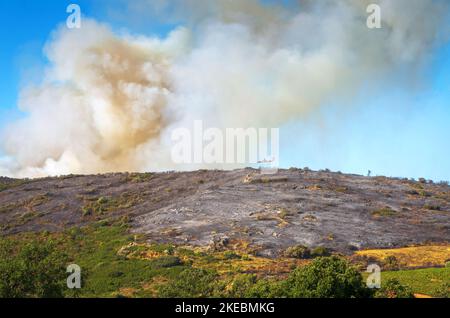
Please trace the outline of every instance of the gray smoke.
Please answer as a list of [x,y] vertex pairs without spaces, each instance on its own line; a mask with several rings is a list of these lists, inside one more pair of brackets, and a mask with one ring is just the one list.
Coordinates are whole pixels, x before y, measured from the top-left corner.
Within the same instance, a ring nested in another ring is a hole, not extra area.
[[11,161],[0,163],[0,173],[16,176],[34,176],[117,171],[135,171],[173,169],[170,159],[170,132],[173,127],[182,126],[191,127],[194,119],[202,119],[214,127],[278,127],[290,120],[301,120],[315,113],[329,101],[338,98],[350,98],[363,84],[380,82],[400,68],[417,75],[415,68],[425,62],[435,47],[444,41],[439,35],[448,13],[447,0],[378,0],[382,9],[383,29],[369,30],[366,25],[368,0],[322,1],[300,1],[292,8],[263,4],[256,0],[238,1],[217,0],[133,1],[131,12],[142,12],[165,17],[170,21],[182,22],[185,26],[176,29],[163,39],[116,34],[107,26],[92,20],[84,20],[81,30],[72,30],[62,27],[55,32],[45,49],[50,63],[41,85],[27,88],[21,92],[20,106],[29,116],[9,126],[2,140],[3,149]]

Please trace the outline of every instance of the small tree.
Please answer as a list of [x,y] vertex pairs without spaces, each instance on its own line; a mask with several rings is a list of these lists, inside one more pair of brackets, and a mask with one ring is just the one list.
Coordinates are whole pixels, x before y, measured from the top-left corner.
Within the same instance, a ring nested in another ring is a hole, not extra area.
[[285,292],[288,297],[299,298],[360,298],[369,297],[371,293],[364,283],[361,275],[356,268],[352,267],[343,259],[334,256],[332,257],[323,257],[315,259],[312,263],[304,267],[300,267],[293,271],[287,280],[283,283]]
[[293,246],[286,249],[284,253],[285,256],[290,258],[305,259],[310,258],[311,254],[311,253],[308,247],[301,245],[296,245],[298,246]]

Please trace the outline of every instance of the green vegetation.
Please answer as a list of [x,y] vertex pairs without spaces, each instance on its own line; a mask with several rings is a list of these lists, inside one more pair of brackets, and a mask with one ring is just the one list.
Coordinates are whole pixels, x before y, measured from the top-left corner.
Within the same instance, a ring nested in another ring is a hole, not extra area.
[[424,294],[432,296],[437,296],[436,293],[437,289],[443,284],[450,284],[450,268],[425,268],[427,269],[406,270],[382,272],[382,280],[386,280],[395,279],[402,284],[410,287],[416,293]]
[[241,259],[241,256],[232,251],[225,251],[223,255],[225,259],[231,260],[234,259]]
[[321,246],[315,248],[311,251],[311,255],[313,258],[320,257],[326,257],[331,255],[331,253],[329,249],[325,247]]
[[399,269],[399,264],[398,260],[395,256],[391,255],[387,256],[383,259],[383,269],[386,270],[395,270]]
[[330,256],[331,254],[330,250],[325,247],[320,246],[315,248],[311,250],[307,247],[303,245],[298,245],[296,246],[290,247],[286,249],[284,253],[285,257],[300,259],[306,259],[313,258]]
[[65,270],[66,256],[57,250],[53,241],[46,242],[40,241],[36,241],[28,242],[18,249],[15,241],[3,238],[0,242],[0,298],[15,298],[36,297],[41,298],[62,297],[65,280]]
[[424,204],[424,209],[425,209],[433,211],[441,211],[441,207],[437,205],[433,205],[427,204],[425,206]]
[[388,207],[386,207],[372,212],[372,216],[375,217],[392,217],[397,215],[398,213],[398,212]]
[[337,257],[325,257],[314,260],[311,264],[295,269],[286,280],[280,280],[258,279],[256,275],[248,274],[235,275],[232,279],[230,288],[225,288],[228,280],[220,280],[217,274],[212,271],[191,268],[182,272],[177,278],[159,288],[159,296],[168,297],[218,297],[251,298],[291,297],[310,298],[328,297],[335,298],[369,297],[373,294],[365,285],[361,274],[344,260]]
[[13,180],[8,181],[10,182],[0,181],[0,192],[18,187],[27,183],[31,181],[28,179],[15,179]]
[[[45,291],[40,291],[43,287],[32,287],[40,282],[42,286],[53,286],[57,283],[50,281],[50,277],[62,277],[65,285],[66,273],[66,266],[73,263],[78,264],[82,270],[82,279],[83,287],[77,296],[82,297],[113,297],[120,294],[123,287],[134,290],[137,296],[153,296],[153,292],[145,288],[144,283],[149,282],[155,277],[161,276],[169,278],[175,277],[185,268],[179,258],[163,257],[152,260],[130,259],[118,253],[121,248],[133,241],[134,237],[128,233],[127,219],[113,221],[102,221],[84,228],[73,228],[63,233],[54,234],[44,233],[35,234],[29,233],[1,240],[1,245],[9,248],[2,248],[0,271],[2,284],[0,288],[4,291],[6,282],[22,281],[22,277],[36,277],[36,281],[31,284],[25,281],[19,291],[10,296],[15,297],[47,297],[72,296],[71,291],[66,288],[59,289],[53,288],[55,295]],[[48,270],[51,275],[44,272],[39,276],[27,275],[30,271],[34,273],[42,270]],[[54,252],[44,246],[46,241],[50,242]],[[36,267],[22,269],[18,264]],[[18,255],[17,260],[11,260],[10,255]],[[46,248],[42,253],[40,248],[41,244]],[[44,256],[37,259],[37,252]],[[2,291],[1,296],[9,295]],[[36,252],[22,252],[30,250]],[[61,291],[61,294],[55,293]]]
[[162,256],[152,261],[152,265],[156,268],[168,268],[183,265],[183,264],[182,260],[178,257],[174,256]]
[[183,269],[180,260],[166,257],[162,258],[156,258],[150,261],[136,258],[130,259],[118,252],[121,248],[133,242],[134,238],[127,231],[128,227],[126,222],[117,222],[111,223],[103,221],[94,226],[81,229],[73,229],[71,235],[71,239],[65,248],[68,250],[74,263],[78,264],[88,275],[81,296],[110,297],[121,294],[121,289],[126,288],[134,290],[138,294],[150,296],[153,294],[143,286],[143,285],[158,276],[171,277],[178,274]]
[[270,298],[283,297],[282,287],[281,284],[276,281],[272,281],[265,279],[258,279],[256,275],[252,274],[242,274],[236,276],[232,283],[231,288],[228,293],[227,297],[238,298]]
[[115,197],[85,198],[85,204],[82,209],[83,216],[98,216],[102,215],[118,210],[123,209],[127,209],[132,207],[136,204],[140,202],[139,196],[125,193],[119,196]]
[[218,282],[218,276],[215,272],[202,269],[190,268],[181,272],[176,279],[172,280],[168,283],[158,287],[160,297],[169,298],[200,298],[220,296],[220,292],[224,286]]
[[433,295],[436,297],[441,298],[450,298],[450,282],[445,282],[440,285],[433,291]]
[[155,174],[151,173],[132,173],[128,175],[125,180],[127,182],[138,183],[142,183],[151,181],[155,176]]
[[310,258],[311,254],[311,253],[308,247],[302,245],[298,245],[296,246],[290,247],[287,249],[286,249],[284,253],[286,257],[301,259],[305,259]]
[[336,257],[324,257],[315,259],[310,265],[299,267],[293,271],[286,281],[281,283],[285,292],[288,297],[313,298],[363,298],[371,296],[371,291],[365,285],[362,277],[358,270],[350,265],[343,259]]
[[[31,233],[16,235],[0,240],[0,297],[191,297],[236,297],[240,298],[295,297],[373,297],[372,291],[366,288],[364,279],[360,272],[345,260],[336,256],[328,257],[329,251],[321,247],[311,250],[301,245],[290,249],[290,255],[300,258],[316,257],[293,270],[288,276],[266,276],[250,274],[245,269],[245,259],[249,259],[251,266],[278,266],[275,261],[259,259],[233,251],[211,252],[193,250],[168,244],[147,244],[142,236],[129,234],[127,218],[114,220],[104,220],[82,228],[73,228],[61,233]],[[382,272],[382,279],[387,283],[374,295],[378,297],[408,297],[412,292],[447,297],[449,268],[435,268],[425,270]],[[66,267],[70,264],[78,264],[82,270],[82,288],[76,294],[65,287]]]
[[375,293],[375,297],[380,298],[412,298],[414,297],[412,289],[410,287],[402,285],[397,279],[388,279],[388,280],[382,283],[381,289],[377,290]]
[[287,209],[283,208],[281,209],[280,209],[279,213],[279,217],[282,219],[284,219],[290,216],[291,216],[291,214]]

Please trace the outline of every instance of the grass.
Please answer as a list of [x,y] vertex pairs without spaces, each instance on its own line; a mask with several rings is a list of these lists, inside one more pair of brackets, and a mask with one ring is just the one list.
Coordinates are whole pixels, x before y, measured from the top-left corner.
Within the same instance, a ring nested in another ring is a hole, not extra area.
[[376,210],[371,213],[373,217],[377,218],[386,217],[392,217],[397,216],[398,212],[388,207],[383,208],[378,210]]
[[71,263],[79,265],[82,270],[83,287],[80,291],[80,297],[115,297],[121,294],[121,290],[130,290],[142,296],[154,296],[150,293],[152,280],[156,277],[164,277],[169,279],[177,276],[186,266],[174,259],[164,258],[156,258],[151,261],[134,258],[128,258],[118,253],[122,247],[134,241],[135,237],[128,233],[128,227],[125,222],[118,222],[101,221],[94,225],[82,228],[73,228],[62,233],[30,233],[13,236],[19,247],[30,240],[55,240],[58,246],[69,258]]
[[[131,259],[117,253],[120,248],[134,240],[132,236],[128,234],[124,225],[114,225],[112,226],[102,226],[95,229],[87,228],[83,230],[83,237],[80,242],[71,241],[76,244],[72,247],[73,257],[73,261],[79,265],[87,271],[88,275],[85,288],[86,292],[85,296],[108,297],[114,296],[120,293],[120,289],[127,288],[131,288],[137,292],[145,293],[143,285],[150,281],[156,276],[173,277],[184,269],[184,266],[179,263],[172,263],[174,266],[168,266],[167,259],[156,258],[150,261],[134,258]],[[162,267],[162,263],[167,264]]]
[[385,249],[365,250],[356,252],[356,255],[377,259],[380,263],[388,257],[395,257],[401,267],[412,268],[445,266],[445,262],[450,259],[450,245],[429,245],[427,246],[421,246],[392,249]]
[[414,293],[435,296],[435,290],[444,283],[450,283],[450,268],[427,268],[425,269],[407,270],[382,272],[382,280],[393,279],[397,279],[401,283],[407,285],[412,288]]
[[0,192],[18,187],[22,185],[26,184],[31,181],[27,179],[16,179],[9,182],[0,182]]
[[5,231],[11,228],[23,225],[43,215],[35,209],[46,203],[51,199],[48,193],[44,193],[33,197],[29,199],[4,206],[0,206],[0,213],[10,213],[16,211],[23,211],[22,214],[8,223],[0,224],[0,231]]
[[[253,273],[263,278],[283,278],[296,267],[308,264],[311,260],[301,260],[284,258],[270,259],[255,256],[250,250],[246,251],[244,242],[229,242],[235,249],[226,251],[212,252],[206,249],[178,246],[167,244],[151,244],[146,242],[144,236],[130,234],[127,218],[112,220],[103,220],[82,228],[72,228],[60,233],[24,233],[11,236],[18,248],[31,241],[35,242],[52,240],[59,249],[68,256],[70,264],[76,264],[81,267],[83,286],[78,295],[80,297],[158,297],[158,287],[178,278],[181,272],[189,268],[195,268],[215,271],[221,281],[228,282],[238,275],[244,273]],[[429,268],[416,270],[390,271],[382,272],[382,279],[396,278],[402,283],[412,287],[415,293],[431,295],[442,283],[450,281],[450,268]],[[449,250],[448,246],[402,248],[401,249],[391,250],[363,251],[367,254],[371,252],[382,258],[392,254],[404,261],[408,260],[411,265],[418,265],[414,257],[427,259],[427,262],[444,264]],[[408,255],[409,259],[405,259],[403,255]]]
[[257,273],[263,276],[266,275],[282,276],[289,272],[292,267],[301,264],[308,263],[304,261],[284,258],[274,259],[269,259],[255,256],[248,251],[240,250],[229,250],[216,252],[212,252],[204,248],[178,247],[168,244],[151,244],[144,243],[140,244],[132,244],[124,248],[122,253],[131,259],[136,258],[144,260],[153,260],[170,256],[179,258],[183,264],[197,268],[216,271],[224,278],[229,277],[241,273]]
[[270,177],[250,176],[246,176],[246,177],[243,181],[244,184],[261,184],[280,183],[284,183],[288,181],[288,178],[286,177]]
[[138,183],[142,183],[151,181],[155,176],[155,174],[151,173],[132,173],[127,176],[125,181],[127,182]]
[[119,196],[115,197],[84,198],[85,203],[82,209],[83,216],[97,216],[106,214],[115,211],[122,209],[129,209],[141,201],[138,195],[124,193]]
[[427,204],[425,206],[424,204],[424,209],[425,209],[433,211],[441,211],[441,207],[437,205],[433,205]]
[[70,264],[76,264],[81,267],[83,288],[78,293],[77,297],[104,297],[108,298],[121,296],[134,297],[157,297],[158,286],[177,278],[183,270],[190,268],[200,268],[217,272],[222,280],[232,279],[236,275],[242,273],[257,273],[263,276],[274,276],[278,277],[289,273],[292,268],[299,265],[301,261],[286,259],[268,259],[252,255],[242,251],[228,251],[212,252],[198,248],[183,247],[166,244],[148,244],[142,236],[129,234],[128,221],[124,218],[120,220],[103,220],[82,228],[72,228],[60,233],[25,233],[9,236],[19,248],[28,242],[36,242],[52,240],[59,249],[68,257]]

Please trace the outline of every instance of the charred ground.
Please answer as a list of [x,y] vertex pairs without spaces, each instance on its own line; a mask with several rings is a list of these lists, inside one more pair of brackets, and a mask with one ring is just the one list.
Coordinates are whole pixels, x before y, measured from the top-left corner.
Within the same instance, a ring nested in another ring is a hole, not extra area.
[[436,184],[425,180],[418,181],[380,177],[365,177],[324,171],[318,172],[300,169],[281,170],[275,175],[261,175],[257,169],[244,169],[232,171],[207,171],[134,174],[114,174],[83,176],[70,176],[29,180],[0,178],[0,221],[1,231],[4,235],[33,231],[44,231],[57,232],[76,226],[88,225],[99,220],[116,216],[128,216],[134,232],[145,234],[150,242],[167,242],[183,245],[203,246],[244,245],[262,256],[276,256],[288,247],[301,244],[312,247],[323,246],[338,252],[348,254],[357,249],[388,248],[422,244],[450,242],[450,187],[445,183]]

